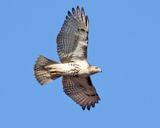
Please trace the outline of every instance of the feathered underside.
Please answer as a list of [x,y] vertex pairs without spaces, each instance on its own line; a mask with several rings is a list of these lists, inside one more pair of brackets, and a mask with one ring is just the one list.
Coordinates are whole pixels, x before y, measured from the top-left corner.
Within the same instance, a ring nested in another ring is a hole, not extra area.
[[[82,8],[80,9],[78,5],[76,9],[72,8],[72,12],[68,11],[68,15],[67,15],[60,31],[57,37],[57,49],[59,57],[62,63],[76,62],[81,61],[86,61],[87,64],[87,53],[88,41],[89,25],[89,21],[88,17],[85,13],[84,9]],[[84,109],[87,108],[89,111],[90,107],[94,107],[95,105],[100,99],[97,93],[95,88],[92,83],[90,77],[80,77],[82,76],[74,77],[67,76],[63,77],[63,82],[64,92],[77,103]]]
[[[63,78],[62,83],[63,81],[63,87],[65,94],[75,101],[78,104],[84,109],[86,108],[90,111],[90,108],[95,106],[95,105],[100,99],[100,98],[97,93],[96,90],[91,81],[90,75],[88,69],[90,66],[87,61],[87,55],[88,39],[89,25],[89,21],[88,17],[85,13],[84,9],[83,8],[79,9],[78,5],[76,9],[72,8],[72,12],[68,11],[68,15],[67,15],[60,31],[57,37],[57,50],[60,60],[63,63],[58,63],[42,56],[39,57],[36,63],[34,68],[35,76],[38,82],[43,85],[49,82],[62,76]],[[82,70],[85,71],[85,75],[78,72],[82,72]],[[64,67],[64,65],[69,65],[69,67]],[[73,65],[73,68],[69,68],[70,66],[72,67]],[[66,73],[68,75],[63,75]],[[71,74],[68,73],[71,72]],[[67,70],[69,69],[70,71]]]
[[77,7],[76,9],[72,8],[72,12],[68,11],[68,15],[67,15],[63,25],[57,37],[57,49],[59,57],[62,63],[67,62],[73,61],[78,59],[81,60],[86,59],[87,57],[87,51],[88,39],[89,21],[88,16],[86,16],[83,8],[80,9],[77,5]]
[[95,105],[100,99],[100,98],[97,93],[95,88],[92,83],[90,77],[68,77],[66,76],[64,77],[63,78],[64,92],[78,104],[82,107],[83,111],[86,107],[89,111],[90,109],[90,108],[95,106]]

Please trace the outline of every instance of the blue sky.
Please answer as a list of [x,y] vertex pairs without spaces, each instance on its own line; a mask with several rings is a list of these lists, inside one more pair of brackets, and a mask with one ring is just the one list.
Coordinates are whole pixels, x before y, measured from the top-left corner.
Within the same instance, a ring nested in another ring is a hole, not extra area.
[[[1,81],[0,88],[0,128],[60,128],[83,128],[87,127],[98,128],[158,128],[160,127],[160,65],[160,7],[159,9],[160,2],[157,0],[136,0],[132,1],[126,0],[117,0],[109,1],[105,0],[97,1],[50,0],[1,0],[0,5],[0,56],[1,60],[0,67],[0,77]],[[100,103],[96,107],[90,111],[84,111],[64,94],[62,88],[61,79],[52,82],[52,83],[42,87],[38,83],[35,79],[33,73],[33,66],[37,57],[41,54],[51,59],[59,61],[56,51],[56,37],[61,27],[68,10],[78,5],[84,7],[86,12],[89,16],[90,22],[89,45],[88,53],[90,63],[101,67],[103,72],[92,76],[93,82],[101,99]]]

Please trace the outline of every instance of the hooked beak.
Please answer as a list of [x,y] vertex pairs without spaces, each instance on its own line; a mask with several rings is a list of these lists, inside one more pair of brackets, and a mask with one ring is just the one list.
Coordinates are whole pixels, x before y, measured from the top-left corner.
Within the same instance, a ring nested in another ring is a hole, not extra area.
[[99,72],[102,72],[101,68],[99,68]]

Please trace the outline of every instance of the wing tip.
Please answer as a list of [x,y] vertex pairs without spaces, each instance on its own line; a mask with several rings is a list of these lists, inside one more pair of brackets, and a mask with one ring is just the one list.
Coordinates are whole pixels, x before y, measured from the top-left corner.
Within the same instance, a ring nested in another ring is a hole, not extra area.
[[85,12],[84,7],[81,7],[81,8],[78,6],[77,5],[74,9],[74,7],[70,10],[72,11],[68,10],[68,15],[66,17],[67,20],[71,18],[72,17],[77,18],[82,21],[87,28],[88,28],[89,24],[89,19],[87,15],[85,15]]
[[96,102],[89,105],[83,106],[82,104],[81,106],[82,110],[86,110],[86,108],[89,112],[90,110],[90,109],[95,107],[96,104],[98,104],[100,99],[99,98]]
[[69,10],[68,12],[68,16],[72,16],[72,14]]
[[80,8],[78,4],[76,8],[78,10],[80,10]]

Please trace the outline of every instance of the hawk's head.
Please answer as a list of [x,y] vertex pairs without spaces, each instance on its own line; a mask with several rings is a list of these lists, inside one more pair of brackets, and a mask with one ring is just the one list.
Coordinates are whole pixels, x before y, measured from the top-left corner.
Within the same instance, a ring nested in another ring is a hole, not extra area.
[[89,72],[92,74],[99,73],[97,72],[102,72],[101,68],[100,68],[96,66],[90,66],[89,68]]

